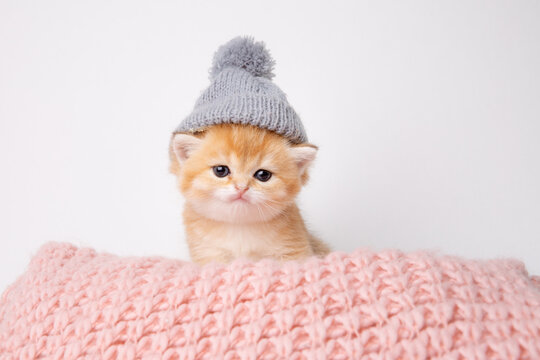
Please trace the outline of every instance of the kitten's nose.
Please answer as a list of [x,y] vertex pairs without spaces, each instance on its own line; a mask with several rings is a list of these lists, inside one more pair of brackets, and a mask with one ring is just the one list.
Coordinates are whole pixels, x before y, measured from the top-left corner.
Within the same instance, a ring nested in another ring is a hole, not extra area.
[[250,188],[246,185],[240,185],[236,184],[234,185],[236,190],[238,191],[240,195],[242,195]]

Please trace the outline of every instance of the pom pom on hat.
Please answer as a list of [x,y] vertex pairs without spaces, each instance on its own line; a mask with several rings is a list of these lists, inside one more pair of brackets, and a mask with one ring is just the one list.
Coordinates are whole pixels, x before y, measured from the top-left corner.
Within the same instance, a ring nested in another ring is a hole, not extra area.
[[224,68],[231,67],[241,68],[258,77],[263,77],[271,80],[274,75],[272,72],[275,63],[263,42],[256,42],[250,37],[236,37],[220,47],[216,52],[213,59],[213,64],[210,73],[210,79],[215,78]]

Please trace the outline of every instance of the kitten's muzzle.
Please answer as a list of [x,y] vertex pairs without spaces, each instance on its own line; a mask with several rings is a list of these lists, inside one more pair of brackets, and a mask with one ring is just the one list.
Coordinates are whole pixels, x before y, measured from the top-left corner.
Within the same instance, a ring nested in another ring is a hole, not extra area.
[[243,196],[249,189],[249,187],[247,186],[240,186],[235,184],[235,188],[237,191],[236,197],[231,200],[235,201],[238,200],[242,200],[247,201]]

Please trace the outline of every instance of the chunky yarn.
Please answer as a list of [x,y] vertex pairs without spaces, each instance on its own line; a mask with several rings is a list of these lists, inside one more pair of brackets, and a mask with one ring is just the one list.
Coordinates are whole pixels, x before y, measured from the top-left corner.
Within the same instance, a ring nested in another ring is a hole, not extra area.
[[406,254],[398,251],[333,253],[322,259],[312,258],[304,262],[281,263],[265,260],[256,263],[238,260],[228,265],[209,265],[201,268],[187,262],[157,257],[120,257],[66,244],[51,243],[44,246],[32,260],[27,271],[5,291],[0,300],[0,359],[385,359],[540,359],[540,288],[537,279],[528,276],[522,264],[513,260],[472,261],[454,257],[441,257],[426,253]]

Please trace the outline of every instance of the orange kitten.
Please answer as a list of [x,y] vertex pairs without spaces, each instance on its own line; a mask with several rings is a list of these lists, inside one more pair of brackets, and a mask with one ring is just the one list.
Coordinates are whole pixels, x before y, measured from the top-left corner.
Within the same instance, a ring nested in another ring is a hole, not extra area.
[[233,125],[224,124],[213,126],[195,135],[180,133],[173,135],[170,151],[171,159],[171,172],[177,175],[180,190],[185,196],[184,222],[191,257],[194,262],[204,264],[213,261],[228,262],[240,256],[256,260],[268,257],[284,260],[304,258],[313,255],[324,255],[330,250],[324,243],[310,235],[305,226],[295,202],[295,197],[308,179],[307,169],[316,156],[317,148],[309,144],[293,145],[285,138],[270,131],[247,125]]

